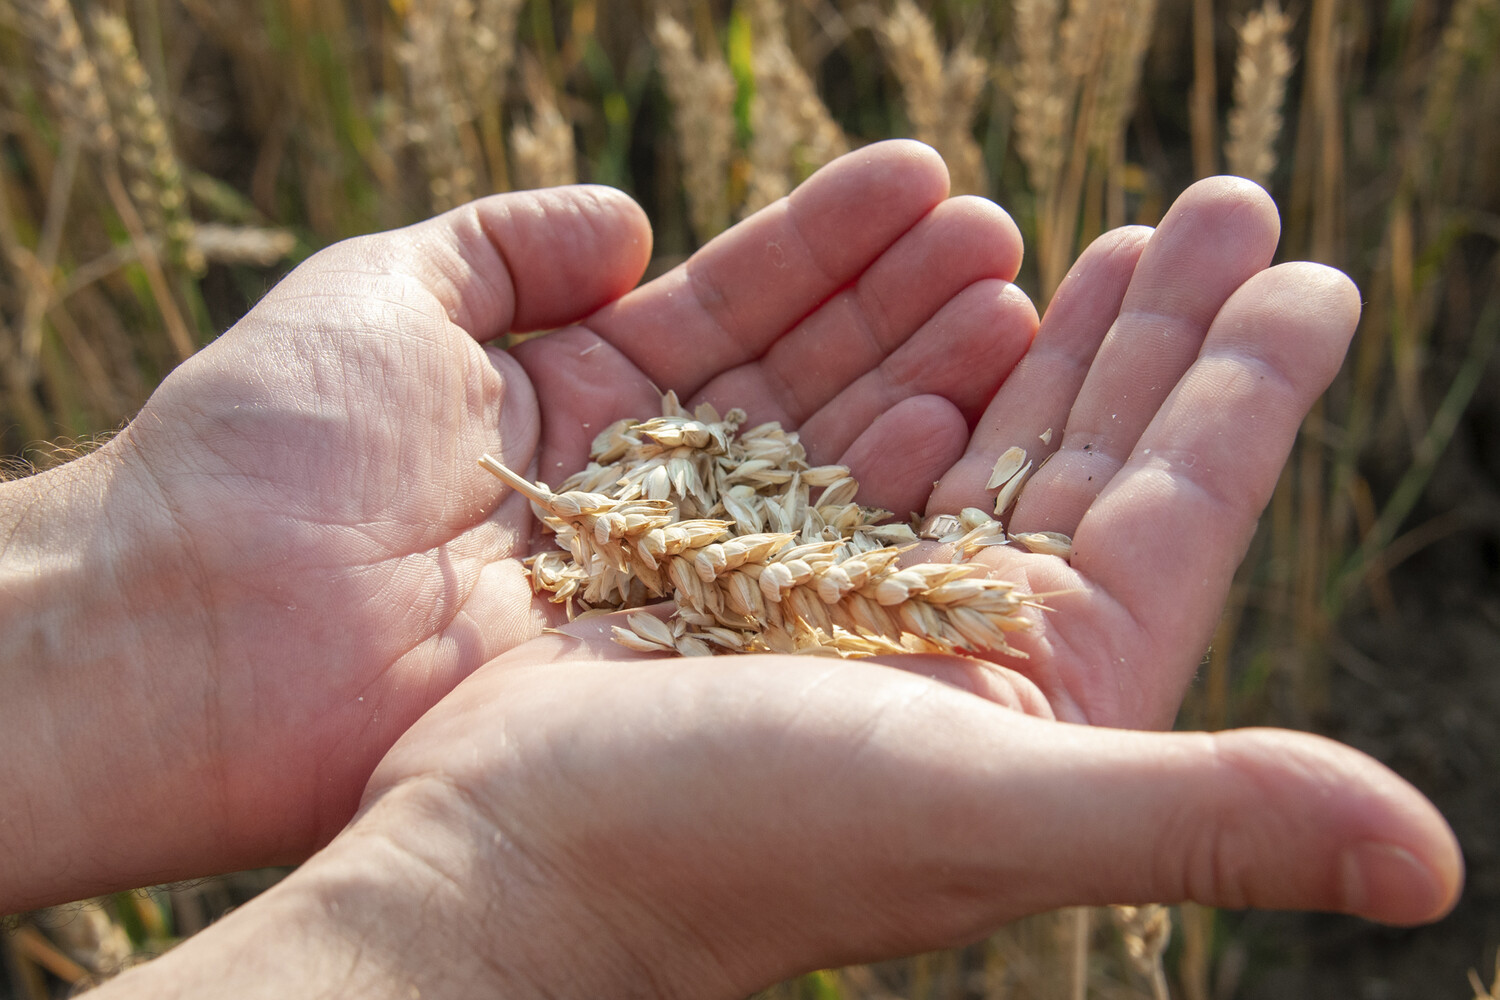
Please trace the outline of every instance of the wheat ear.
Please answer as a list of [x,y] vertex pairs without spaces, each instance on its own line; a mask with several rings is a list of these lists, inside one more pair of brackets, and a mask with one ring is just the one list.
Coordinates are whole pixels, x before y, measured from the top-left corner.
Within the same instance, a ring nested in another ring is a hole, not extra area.
[[982,567],[970,564],[921,564],[899,567],[900,547],[863,544],[852,535],[804,542],[792,532],[767,532],[730,536],[731,522],[707,518],[675,520],[676,508],[669,500],[618,499],[594,492],[574,490],[558,493],[518,475],[487,454],[479,464],[528,499],[571,557],[571,565],[557,553],[546,553],[532,561],[533,587],[562,603],[580,599],[591,607],[631,607],[647,599],[673,598],[685,612],[673,645],[705,643],[736,651],[824,651],[860,655],[892,650],[953,652],[960,649],[1014,652],[1005,633],[1030,627],[1025,609],[1036,602],[1010,582],[984,578]]
[[1225,155],[1229,171],[1267,186],[1277,161],[1275,148],[1283,123],[1282,115],[1287,81],[1293,67],[1294,59],[1288,40],[1292,18],[1282,12],[1276,0],[1267,0],[1260,10],[1248,15],[1239,28],[1240,45],[1234,88],[1234,104],[1229,116]]

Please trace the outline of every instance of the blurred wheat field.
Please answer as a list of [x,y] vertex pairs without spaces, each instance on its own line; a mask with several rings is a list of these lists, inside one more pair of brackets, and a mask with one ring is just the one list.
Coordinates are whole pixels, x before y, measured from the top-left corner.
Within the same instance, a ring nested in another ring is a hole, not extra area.
[[[0,323],[0,453],[13,468],[44,467],[129,418],[165,373],[232,323],[292,263],[330,241],[415,221],[486,192],[588,180],[625,188],[649,211],[663,268],[851,147],[896,135],[932,143],[950,164],[955,192],[990,195],[1013,214],[1028,242],[1022,285],[1042,306],[1080,248],[1108,227],[1153,222],[1192,179],[1225,170],[1262,182],[1284,210],[1281,259],[1311,259],[1345,269],[1363,290],[1365,314],[1345,371],[1308,421],[1238,582],[1181,724],[1202,729],[1265,722],[1313,728],[1338,709],[1334,693],[1345,673],[1401,684],[1350,642],[1356,624],[1404,613],[1403,566],[1454,538],[1478,544],[1477,584],[1496,583],[1500,553],[1500,392],[1494,353],[1500,322],[1500,0],[1160,0],[720,0],[327,0],[0,0]],[[1246,924],[1197,907],[1181,907],[1168,940],[1166,910],[1073,911],[1033,918],[965,951],[813,975],[770,991],[776,998],[1227,997],[1255,995],[1257,964],[1298,961],[1261,955]],[[43,914],[5,925],[5,957],[14,996],[48,996],[169,945],[262,876],[101,900],[62,920]],[[1484,967],[1500,944],[1500,846],[1466,840],[1479,901],[1459,940],[1468,966]],[[1483,995],[1459,966],[1416,972],[1436,996]]]

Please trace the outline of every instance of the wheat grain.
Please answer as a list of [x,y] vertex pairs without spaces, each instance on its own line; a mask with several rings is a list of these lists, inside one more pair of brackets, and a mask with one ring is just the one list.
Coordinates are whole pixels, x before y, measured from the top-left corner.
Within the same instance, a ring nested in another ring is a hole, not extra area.
[[1275,147],[1282,128],[1286,83],[1295,61],[1288,40],[1292,18],[1282,12],[1276,0],[1268,0],[1260,9],[1247,15],[1238,30],[1240,46],[1236,67],[1233,104],[1228,121],[1225,156],[1229,171],[1267,186],[1277,163]]

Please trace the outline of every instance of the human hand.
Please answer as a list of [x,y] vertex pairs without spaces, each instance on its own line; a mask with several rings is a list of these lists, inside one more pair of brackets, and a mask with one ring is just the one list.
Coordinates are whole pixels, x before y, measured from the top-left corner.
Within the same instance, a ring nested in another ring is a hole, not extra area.
[[995,459],[1011,445],[1021,445],[1039,468],[1023,486],[1006,524],[1011,532],[1056,531],[1073,537],[1069,561],[1008,546],[983,549],[978,557],[995,575],[1022,581],[1032,592],[1053,594],[1032,631],[1014,638],[1027,660],[999,656],[1010,682],[1036,691],[1063,720],[1131,728],[1169,727],[1219,619],[1232,579],[1281,472],[1303,418],[1337,372],[1359,316],[1359,293],[1344,274],[1309,262],[1270,266],[1280,232],[1276,208],[1264,191],[1244,179],[1212,177],[1185,191],[1156,229],[1126,228],[1103,236],[1080,257],[1049,307],[1034,344],[983,416],[965,457],[944,476],[927,505],[932,514],[993,503],[984,487]]
[[407,732],[376,770],[358,819],[281,885],[168,954],[105,988],[148,996],[342,992],[365,996],[740,997],[799,972],[968,943],[1013,917],[1068,904],[1194,900],[1214,906],[1332,909],[1401,924],[1433,919],[1453,904],[1461,875],[1456,845],[1436,811],[1396,776],[1357,752],[1314,736],[1262,729],[1209,735],[1145,733],[1059,723],[992,671],[955,657],[916,655],[864,661],[766,655],[652,660],[616,647],[597,617],[518,647],[474,673]]
[[[1416,791],[1367,757],[1316,737],[1270,730],[1166,735],[1104,727],[1161,725],[1170,716],[1301,416],[1336,367],[1357,308],[1342,277],[1305,264],[1265,270],[1275,229],[1264,199],[1236,182],[1212,181],[1189,192],[1158,230],[1113,233],[1085,255],[1050,310],[1035,345],[990,406],[968,454],[945,475],[927,510],[988,502],[982,486],[998,453],[1051,427],[1063,453],[1024,490],[1013,527],[1072,531],[1078,544],[1072,564],[1002,548],[981,555],[1041,592],[1059,589],[1022,659],[999,666],[929,655],[858,661],[762,656],[699,660],[647,659],[607,642],[605,620],[587,619],[513,649],[476,672],[411,728],[374,773],[361,815],[331,846],[269,896],[135,976],[138,986],[219,976],[225,954],[263,948],[268,934],[314,935],[327,950],[300,948],[298,969],[337,968],[363,990],[735,997],[802,970],[962,943],[1015,916],[1066,904],[1193,900],[1212,905],[1332,909],[1399,924],[1432,920],[1453,905],[1463,873],[1456,843],[1439,815]],[[1166,337],[1142,337],[1140,310],[1155,303]],[[1203,470],[1227,507],[1203,509]],[[1224,241],[1231,251],[1213,258],[1201,251]],[[1132,587],[1132,566],[1156,575]]]
[[[301,858],[347,822],[371,769],[403,730],[475,667],[538,633],[543,624],[518,560],[534,549],[531,513],[474,464],[486,450],[543,479],[581,467],[592,428],[658,407],[657,387],[716,398],[799,429],[815,458],[853,465],[897,508],[920,505],[934,479],[962,453],[969,427],[1035,330],[1035,311],[1009,283],[1021,257],[1017,230],[998,208],[977,199],[946,200],[946,172],[933,152],[913,143],[885,143],[848,156],[659,280],[623,297],[649,259],[649,232],[640,211],[619,193],[582,188],[495,196],[402,231],[348,241],[319,254],[290,275],[229,332],[169,376],[133,423],[100,452],[59,471],[91,518],[68,517],[92,595],[48,602],[74,618],[45,627],[72,637],[61,669],[37,672],[38,692],[17,689],[6,731],[56,768],[21,789],[36,823],[0,876],[0,902],[22,907],[122,886]],[[565,326],[508,352],[482,346],[505,332]],[[920,461],[891,461],[920,442]],[[78,840],[108,838],[107,854]]]

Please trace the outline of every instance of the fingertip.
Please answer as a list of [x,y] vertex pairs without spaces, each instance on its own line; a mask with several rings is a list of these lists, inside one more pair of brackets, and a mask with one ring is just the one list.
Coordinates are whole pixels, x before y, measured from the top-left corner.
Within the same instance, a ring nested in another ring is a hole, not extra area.
[[1463,885],[1463,863],[1455,841],[1451,850],[1418,853],[1403,845],[1377,840],[1363,842],[1347,847],[1340,857],[1338,871],[1345,912],[1378,922],[1398,926],[1415,926],[1435,922],[1451,912],[1458,900]]
[[1267,814],[1298,818],[1312,830],[1297,850],[1311,849],[1306,861],[1316,861],[1321,841],[1326,861],[1312,867],[1327,877],[1297,880],[1289,890],[1301,898],[1279,904],[1339,911],[1387,924],[1407,926],[1432,922],[1450,911],[1457,902],[1464,880],[1464,865],[1459,841],[1439,811],[1421,792],[1377,760],[1325,737],[1266,729],[1251,729],[1214,734],[1220,759],[1231,766]]
[[475,279],[498,278],[496,266],[508,273],[515,288],[511,330],[523,331],[559,326],[580,319],[631,289],[640,279],[650,259],[652,246],[650,225],[642,209],[626,193],[600,185],[577,185],[488,196],[471,204],[482,243],[476,243],[470,230],[455,224],[464,258],[472,264]]
[[825,273],[844,280],[948,197],[949,186],[948,171],[941,157],[930,146],[910,140],[890,140],[861,147],[836,159],[812,175],[788,196],[787,207],[790,219]]
[[950,178],[946,163],[941,155],[934,147],[915,139],[897,138],[873,143],[845,155],[849,157],[864,155],[876,162],[887,161],[901,165],[902,172],[909,172],[914,180],[922,178],[931,190],[939,192],[938,200],[946,197],[949,190]]
[[1361,294],[1353,279],[1341,270],[1324,264],[1306,261],[1293,261],[1274,266],[1265,273],[1281,283],[1283,290],[1281,294],[1288,308],[1296,304],[1298,313],[1314,315],[1331,322],[1348,332],[1351,337],[1362,311]]
[[1272,197],[1264,187],[1250,179],[1234,175],[1218,175],[1198,180],[1188,187],[1179,201],[1189,206],[1205,203],[1215,203],[1228,206],[1235,206],[1262,217],[1273,219],[1279,227],[1279,211]]
[[1173,257],[1185,254],[1179,270],[1192,274],[1195,259],[1200,270],[1203,266],[1202,254],[1218,254],[1228,266],[1239,260],[1253,272],[1269,265],[1280,236],[1280,215],[1275,203],[1263,188],[1248,179],[1232,176],[1215,176],[1195,182],[1176,199],[1157,228],[1160,244],[1174,248]]

